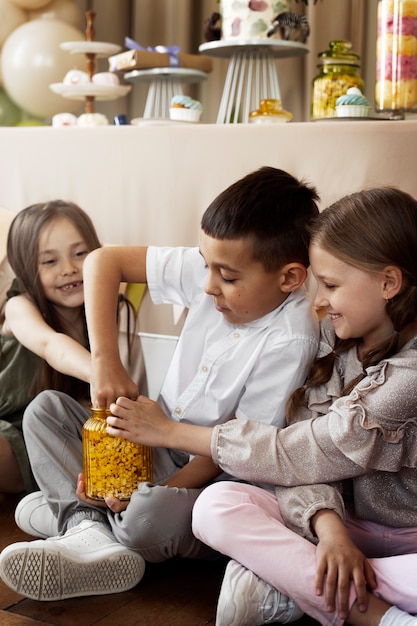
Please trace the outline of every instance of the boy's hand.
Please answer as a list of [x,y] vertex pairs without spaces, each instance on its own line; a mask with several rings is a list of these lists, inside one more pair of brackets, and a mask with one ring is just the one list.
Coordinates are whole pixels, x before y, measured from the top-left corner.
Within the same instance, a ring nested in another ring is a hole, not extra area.
[[138,396],[138,386],[133,382],[120,361],[112,361],[109,359],[92,359],[91,368],[91,372],[90,391],[92,406],[96,408],[107,408],[120,396],[125,396],[135,400]]
[[103,508],[108,508],[114,513],[119,513],[123,511],[127,508],[129,501],[122,501],[112,496],[107,498],[103,501],[98,500],[89,498],[86,496],[85,489],[84,475],[81,472],[78,476],[76,494],[79,500],[93,506]]

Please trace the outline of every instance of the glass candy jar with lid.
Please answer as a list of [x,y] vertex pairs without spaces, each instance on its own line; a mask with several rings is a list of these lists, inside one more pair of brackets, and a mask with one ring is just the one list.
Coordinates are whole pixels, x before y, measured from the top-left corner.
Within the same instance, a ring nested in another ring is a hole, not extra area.
[[379,0],[377,18],[376,76],[375,97],[376,111],[390,111],[392,118],[403,118],[406,111],[412,111],[417,109],[417,0]]
[[114,496],[121,500],[128,500],[141,482],[152,481],[153,477],[152,449],[146,446],[133,443],[125,439],[108,434],[106,430],[106,417],[111,414],[108,409],[93,409],[92,413],[83,426],[82,436],[85,488],[86,495],[93,499],[102,500],[108,496]]
[[284,110],[280,99],[262,99],[259,104],[259,108],[250,112],[249,115],[249,123],[278,123],[287,122],[291,120],[293,116],[290,112]]
[[311,119],[319,119],[336,117],[336,101],[339,96],[346,94],[347,90],[352,87],[358,87],[364,94],[364,82],[359,73],[360,63],[360,56],[351,50],[351,43],[343,40],[332,40],[329,45],[329,49],[318,54],[320,61],[319,67],[320,73],[313,79],[312,90]]

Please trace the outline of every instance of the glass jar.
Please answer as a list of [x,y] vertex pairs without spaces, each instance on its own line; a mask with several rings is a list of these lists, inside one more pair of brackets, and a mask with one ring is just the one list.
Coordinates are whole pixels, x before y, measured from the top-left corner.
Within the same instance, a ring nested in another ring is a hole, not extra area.
[[141,482],[152,481],[153,475],[152,448],[134,443],[122,438],[112,436],[106,432],[106,417],[112,413],[106,409],[92,409],[92,414],[85,423],[82,430],[83,457],[84,467],[85,491],[87,496],[93,499],[102,500],[108,496],[114,496],[121,500],[128,500]]
[[393,117],[403,117],[403,112],[415,110],[417,106],[417,0],[409,0],[405,2],[398,0],[378,0],[378,11],[376,65],[375,105],[378,111],[390,111]]
[[345,94],[350,87],[357,87],[364,93],[364,82],[359,73],[360,64],[359,63],[360,59],[359,55],[351,51],[351,42],[340,40],[332,40],[329,45],[329,49],[317,55],[321,61],[317,67],[320,69],[320,73],[313,79],[312,90],[311,119],[319,119],[336,117],[336,101],[338,97]]
[[287,122],[291,120],[293,116],[290,112],[286,111],[282,108],[281,100],[277,99],[262,99],[259,104],[259,109],[249,112],[249,123],[278,123]]

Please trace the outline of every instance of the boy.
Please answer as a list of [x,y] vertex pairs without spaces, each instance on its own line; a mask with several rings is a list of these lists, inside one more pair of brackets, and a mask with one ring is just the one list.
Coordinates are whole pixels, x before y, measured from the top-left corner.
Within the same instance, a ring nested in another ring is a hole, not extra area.
[[[154,303],[174,302],[188,308],[187,318],[160,395],[159,403],[171,419],[210,426],[230,420],[255,416],[257,420],[283,427],[285,420],[285,404],[290,393],[304,382],[308,367],[317,350],[318,324],[303,286],[308,270],[308,225],[318,213],[316,191],[285,172],[265,166],[231,185],[212,202],[202,217],[199,248],[109,247],[92,252],[84,263],[85,303],[92,358],[91,397],[93,406],[106,407],[120,395],[136,400],[139,390],[121,365],[117,344],[115,309],[120,282],[147,282]],[[21,507],[20,525],[25,530],[38,527],[38,536],[48,536],[47,523],[55,515],[61,536],[41,541],[19,543],[6,548],[0,559],[1,576],[8,585],[27,597],[44,600],[123,591],[137,585],[144,572],[144,560],[159,562],[171,557],[200,558],[211,556],[208,548],[192,536],[191,515],[194,502],[203,488],[221,474],[210,459],[189,456],[178,450],[154,449],[154,484],[142,483],[127,505],[108,497],[105,509],[88,500],[83,492],[81,434],[82,426],[89,413],[70,397],[50,391],[40,394],[29,406],[24,419],[25,436],[34,474],[48,505],[36,510],[30,495],[25,512]],[[61,587],[56,587],[57,576],[61,578]],[[25,564],[20,572],[23,555]]]

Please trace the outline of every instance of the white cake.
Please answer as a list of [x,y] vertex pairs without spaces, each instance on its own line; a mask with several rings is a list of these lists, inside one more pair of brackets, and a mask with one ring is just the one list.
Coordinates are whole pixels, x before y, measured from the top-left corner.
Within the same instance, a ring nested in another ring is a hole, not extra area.
[[220,0],[220,7],[222,30],[222,40],[228,40],[232,41],[243,40],[267,39],[267,32],[274,18],[280,13],[289,11],[290,2],[283,0]]

